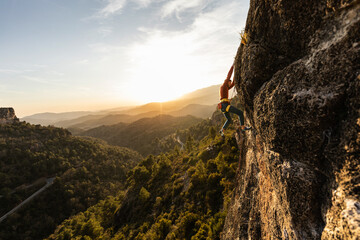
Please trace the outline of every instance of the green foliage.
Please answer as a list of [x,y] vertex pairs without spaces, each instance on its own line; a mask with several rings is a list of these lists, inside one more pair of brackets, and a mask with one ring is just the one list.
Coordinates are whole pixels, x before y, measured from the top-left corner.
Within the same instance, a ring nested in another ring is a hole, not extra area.
[[141,201],[139,202],[144,202],[144,203],[148,200],[149,200],[151,194],[150,194],[143,186],[140,190],[138,198]]
[[[44,127],[22,123],[17,123],[10,125],[0,125],[0,153],[1,157],[0,166],[0,190],[0,211],[3,215],[44,185],[47,177],[56,176],[54,183],[44,192],[0,224],[0,239],[39,239],[47,236],[54,231],[55,227],[65,219],[79,212],[84,210],[110,195],[114,195],[123,189],[127,171],[132,168],[141,160],[141,156],[132,150],[106,145],[96,140],[89,139],[87,140],[72,136],[67,130],[53,127]],[[99,235],[101,229],[97,223],[89,220],[83,230],[85,236],[92,238]],[[61,239],[70,239],[74,233],[68,230],[61,233]],[[112,217],[116,208],[107,214]],[[22,229],[16,232],[12,229]]]
[[[212,136],[209,129],[211,122],[206,121],[193,127],[192,130],[180,131],[176,133],[182,140],[188,139],[187,149],[169,152],[156,156],[151,155],[144,159],[132,170],[128,172],[125,194],[113,216],[112,225],[93,214],[82,220],[82,224],[87,223],[90,218],[97,218],[104,232],[98,238],[117,239],[124,239],[128,240],[137,239],[190,239],[194,240],[205,239],[218,239],[224,223],[227,205],[234,185],[235,173],[239,154],[236,142],[232,134],[227,134],[224,139],[218,136]],[[74,235],[74,226],[70,225],[65,221],[50,238],[55,239],[65,232],[70,230]],[[95,212],[105,213],[104,204],[98,204],[91,208]],[[202,138],[198,139],[192,132],[203,134]],[[78,231],[76,237],[84,236]],[[79,217],[83,215],[79,214],[74,217]]]
[[99,222],[98,222],[92,218],[90,218],[85,224],[81,226],[81,229],[80,233],[84,236],[88,236],[91,238],[89,239],[94,239],[98,237],[103,232],[103,228],[101,227]]
[[212,140],[213,139],[216,137],[216,132],[217,132],[214,126],[211,126],[209,129],[209,136]]
[[[239,152],[231,130],[227,131],[224,139],[216,134],[216,128],[210,120],[192,122],[194,118],[186,118],[179,122],[163,116],[162,122],[147,119],[139,121],[130,128],[118,131],[127,134],[113,138],[114,142],[125,141],[135,149],[141,149],[143,154],[153,153],[158,155],[149,155],[140,161],[141,156],[128,149],[109,146],[98,140],[73,137],[64,129],[36,126],[22,123],[0,127],[0,196],[0,210],[7,211],[14,205],[20,202],[44,184],[44,179],[50,176],[57,176],[53,185],[20,211],[14,214],[0,225],[0,239],[40,239],[57,229],[48,239],[214,239],[218,239],[223,226],[227,207],[233,187]],[[113,128],[102,132],[103,136],[114,136],[117,130]],[[34,184],[39,179],[43,179],[41,183]],[[25,187],[17,188],[25,183]]]
[[136,185],[137,184],[141,184],[145,182],[151,177],[151,173],[149,171],[145,166],[137,166],[132,170],[133,174],[132,175],[134,179]]
[[144,156],[151,154],[159,154],[173,149],[178,143],[174,139],[172,134],[178,131],[182,131],[202,121],[202,120],[189,115],[182,117],[173,117],[169,115],[160,115],[153,118],[144,118],[132,123],[128,125],[121,123],[109,126],[103,126],[88,130],[88,131],[81,133],[82,136],[88,136],[102,139],[113,145],[127,147],[136,150]]

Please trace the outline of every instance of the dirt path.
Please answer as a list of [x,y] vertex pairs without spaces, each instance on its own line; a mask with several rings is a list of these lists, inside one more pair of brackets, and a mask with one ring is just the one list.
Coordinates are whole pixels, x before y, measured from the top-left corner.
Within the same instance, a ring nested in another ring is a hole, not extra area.
[[176,136],[176,138],[174,135],[174,140],[180,144],[181,145],[181,149],[179,150],[183,150],[184,149],[184,145],[181,141],[179,137],[180,136]]

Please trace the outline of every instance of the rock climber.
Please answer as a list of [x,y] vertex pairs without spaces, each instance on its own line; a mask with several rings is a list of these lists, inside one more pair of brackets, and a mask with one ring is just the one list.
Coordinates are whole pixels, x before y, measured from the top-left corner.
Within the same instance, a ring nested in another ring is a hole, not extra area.
[[246,127],[244,124],[244,118],[243,111],[240,110],[230,105],[230,100],[228,99],[229,91],[230,89],[234,87],[235,83],[235,81],[230,79],[232,75],[234,67],[234,65],[232,65],[228,73],[227,77],[224,81],[220,88],[220,103],[218,104],[218,108],[222,111],[227,120],[220,131],[221,136],[224,136],[224,131],[232,122],[232,120],[230,114],[231,113],[238,115],[240,123],[240,129],[243,131],[249,130],[252,128],[250,127]]

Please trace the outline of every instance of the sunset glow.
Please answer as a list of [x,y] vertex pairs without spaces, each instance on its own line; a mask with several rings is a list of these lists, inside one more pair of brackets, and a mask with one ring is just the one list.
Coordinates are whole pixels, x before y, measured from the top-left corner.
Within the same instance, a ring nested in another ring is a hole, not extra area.
[[197,0],[189,4],[176,0],[167,1],[163,0],[137,1],[133,0],[79,1],[64,2],[60,1],[47,1],[15,2],[7,0],[0,2],[0,27],[3,33],[0,42],[0,101],[2,106],[13,106],[17,111],[18,115],[22,116],[38,112],[49,112],[90,110],[170,100],[197,89],[221,83],[233,61],[236,50],[240,43],[239,34],[245,23],[248,6],[247,1],[211,1]]

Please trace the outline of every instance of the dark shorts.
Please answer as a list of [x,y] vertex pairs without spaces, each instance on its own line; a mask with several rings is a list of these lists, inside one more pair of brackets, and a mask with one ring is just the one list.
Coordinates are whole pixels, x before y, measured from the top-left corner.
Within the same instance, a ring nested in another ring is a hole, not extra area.
[[226,108],[231,104],[228,102],[221,102],[221,109],[220,109],[223,113],[226,112]]

